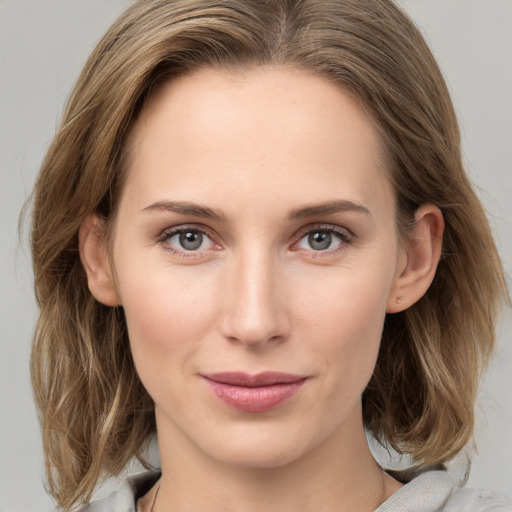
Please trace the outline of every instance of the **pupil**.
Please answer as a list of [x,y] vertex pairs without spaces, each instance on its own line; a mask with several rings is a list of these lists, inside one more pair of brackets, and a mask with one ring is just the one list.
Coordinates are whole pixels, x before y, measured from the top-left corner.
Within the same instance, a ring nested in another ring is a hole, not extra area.
[[180,243],[183,248],[187,250],[194,250],[200,247],[202,243],[202,239],[203,237],[201,233],[197,232],[186,232],[180,234]]
[[329,233],[317,232],[309,235],[309,243],[312,248],[316,250],[325,250],[331,245],[332,237]]

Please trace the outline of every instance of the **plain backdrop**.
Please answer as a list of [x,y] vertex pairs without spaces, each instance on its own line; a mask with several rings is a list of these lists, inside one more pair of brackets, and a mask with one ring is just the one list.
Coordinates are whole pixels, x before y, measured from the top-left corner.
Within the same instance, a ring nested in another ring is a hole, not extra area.
[[[30,191],[41,160],[58,123],[64,102],[78,73],[95,43],[112,21],[128,4],[128,0],[0,0],[0,263],[1,267],[0,310],[0,512],[29,512],[51,510],[52,504],[43,487],[43,464],[39,429],[30,389],[28,364],[32,332],[35,324],[36,310],[32,294],[30,260],[25,239],[18,243],[18,214]],[[510,284],[512,267],[512,0],[401,0],[402,4],[422,28],[446,75],[461,122],[465,157],[469,172],[489,213]],[[476,439],[480,454],[474,456],[469,485],[512,492],[512,313],[507,309],[500,334],[498,351],[482,387],[479,401]]]

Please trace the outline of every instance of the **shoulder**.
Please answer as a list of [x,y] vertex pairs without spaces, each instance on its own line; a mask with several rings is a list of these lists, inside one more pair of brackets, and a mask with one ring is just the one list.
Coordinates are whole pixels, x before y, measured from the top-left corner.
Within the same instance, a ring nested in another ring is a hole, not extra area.
[[100,499],[93,500],[73,510],[73,512],[136,512],[136,501],[149,490],[160,477],[160,473],[153,471],[146,472],[130,476],[121,482],[120,486],[105,497]]
[[453,490],[446,504],[444,511],[447,512],[512,512],[512,493],[501,493],[465,488]]
[[498,493],[457,487],[447,472],[443,471],[429,471],[418,476],[407,483],[378,508],[376,512],[499,512],[512,512],[512,493]]

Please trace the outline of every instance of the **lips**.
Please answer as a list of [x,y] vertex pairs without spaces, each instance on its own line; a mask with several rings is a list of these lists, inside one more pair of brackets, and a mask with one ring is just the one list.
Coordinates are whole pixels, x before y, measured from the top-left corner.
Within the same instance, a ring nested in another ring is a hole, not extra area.
[[226,372],[203,375],[208,386],[219,399],[227,405],[246,412],[262,412],[270,410],[284,403],[298,392],[307,379],[307,377],[280,372],[264,372],[256,375],[252,375],[240,372]]

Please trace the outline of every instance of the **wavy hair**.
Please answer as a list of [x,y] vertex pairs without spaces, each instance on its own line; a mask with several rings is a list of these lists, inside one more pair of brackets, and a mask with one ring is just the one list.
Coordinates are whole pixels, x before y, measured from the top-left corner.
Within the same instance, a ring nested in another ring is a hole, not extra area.
[[442,256],[433,284],[423,298],[406,311],[386,317],[378,363],[363,397],[364,425],[379,439],[424,465],[443,463],[458,453],[471,437],[478,378],[492,350],[498,306],[507,295],[501,264],[484,212],[462,166],[458,124],[446,85],[426,42],[410,19],[390,0],[136,0],[102,38],[86,64],[69,99],[61,124],[44,159],[34,190],[31,239],[36,295],[40,313],[34,338],[31,365],[33,386],[41,421],[49,490],[63,509],[89,499],[99,478],[118,474],[133,455],[143,459],[144,444],[155,430],[153,404],[137,375],[130,352],[122,308],[108,308],[92,298],[79,257],[78,230],[85,216],[96,211],[112,226],[122,188],[125,142],[151,91],[162,81],[206,67],[245,69],[256,66],[280,66],[306,70],[335,82],[372,115],[386,147],[387,170],[397,195],[397,224],[401,235],[406,237],[416,209],[425,202],[439,206],[446,222]]

